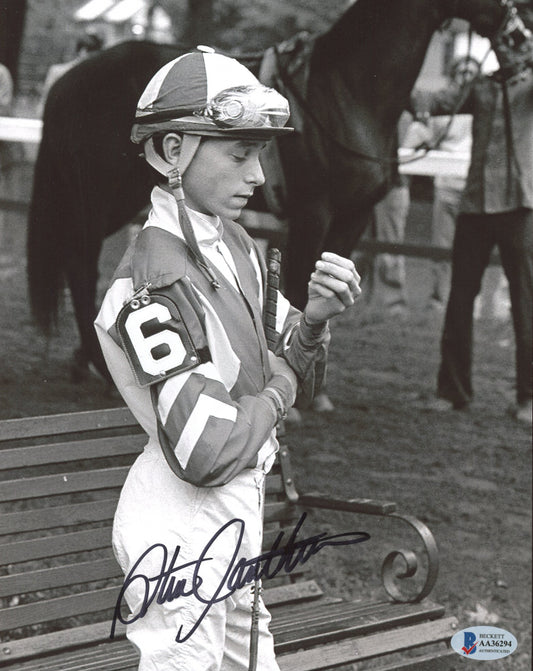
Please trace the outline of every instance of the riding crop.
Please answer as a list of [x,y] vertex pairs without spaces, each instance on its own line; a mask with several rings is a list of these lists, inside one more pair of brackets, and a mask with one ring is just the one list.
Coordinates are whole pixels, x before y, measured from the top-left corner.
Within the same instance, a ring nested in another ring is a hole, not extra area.
[[[273,351],[277,342],[276,325],[277,298],[280,279],[280,265],[281,255],[278,249],[270,248],[267,254],[267,270],[266,297],[264,309],[264,327],[268,348]],[[250,643],[249,664],[248,671],[256,671],[258,658],[258,625],[260,610],[260,598],[262,590],[260,580],[256,579],[253,588],[252,621],[250,635]]]

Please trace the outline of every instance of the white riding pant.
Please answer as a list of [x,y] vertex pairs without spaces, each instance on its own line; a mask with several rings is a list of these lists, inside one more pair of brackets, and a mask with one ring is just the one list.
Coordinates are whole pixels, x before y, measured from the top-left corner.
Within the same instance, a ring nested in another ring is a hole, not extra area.
[[[243,533],[236,559],[257,557],[261,551],[264,472],[260,469],[245,470],[224,487],[198,488],[177,478],[166,463],[158,445],[150,444],[132,466],[122,491],[114,521],[113,543],[116,556],[126,576],[133,574],[156,579],[169,566],[177,547],[180,553],[173,565],[173,589],[169,590],[170,580],[165,585],[151,580],[150,587],[142,577],[131,581],[125,593],[125,601],[134,615],[139,613],[147,594],[157,594],[142,617],[127,625],[127,636],[140,652],[139,671],[248,671],[252,594],[249,584],[207,608],[199,598],[207,600],[229,594],[225,578],[238,544],[239,535]],[[261,600],[260,605],[257,671],[280,671],[274,656],[273,638],[268,629],[270,616]],[[195,583],[194,570],[203,582],[194,594],[189,592]],[[222,527],[235,519],[241,521],[230,524],[214,543],[210,542]],[[197,622],[197,627],[186,641],[175,642],[179,631],[185,638]],[[201,565],[196,562],[208,544],[209,548]],[[167,595],[171,596],[162,603],[157,603],[157,596]],[[165,562],[162,548],[157,544],[163,544],[169,552]],[[143,553],[147,553],[141,563],[134,567]]]

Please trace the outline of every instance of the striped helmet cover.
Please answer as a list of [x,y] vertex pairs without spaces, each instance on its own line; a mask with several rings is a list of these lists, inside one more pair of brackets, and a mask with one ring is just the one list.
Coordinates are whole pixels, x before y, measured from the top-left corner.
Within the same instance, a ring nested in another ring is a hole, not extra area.
[[284,126],[289,116],[288,101],[274,89],[263,86],[249,70],[235,59],[216,53],[198,51],[181,56],[163,66],[151,79],[139,100],[131,136],[132,141],[138,143],[157,132],[164,130],[221,137],[236,137],[250,139],[265,139],[292,131],[292,129]]

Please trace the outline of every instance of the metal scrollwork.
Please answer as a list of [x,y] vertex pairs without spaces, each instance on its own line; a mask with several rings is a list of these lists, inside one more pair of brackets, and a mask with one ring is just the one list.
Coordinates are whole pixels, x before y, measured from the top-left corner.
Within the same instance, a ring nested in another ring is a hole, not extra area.
[[[427,565],[424,570],[421,565],[421,558],[418,553],[412,550],[401,549],[390,552],[383,562],[381,570],[382,583],[386,591],[396,602],[417,602],[429,595],[435,584],[438,574],[439,562],[437,545],[432,533],[426,525],[417,518],[407,515],[393,513],[388,517],[400,519],[410,525],[418,534],[423,543],[427,561]],[[413,588],[413,581],[408,582],[411,589],[403,589],[400,581],[420,575],[425,570],[425,577],[422,585],[417,587],[415,592]]]

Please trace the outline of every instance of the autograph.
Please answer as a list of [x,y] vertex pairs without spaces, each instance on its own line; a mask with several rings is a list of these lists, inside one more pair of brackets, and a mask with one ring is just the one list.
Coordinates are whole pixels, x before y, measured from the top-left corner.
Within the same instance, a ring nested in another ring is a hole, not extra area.
[[[296,540],[306,516],[304,512],[284,546],[280,547],[285,533],[279,533],[269,551],[251,559],[241,558],[237,560],[246,525],[242,519],[232,519],[220,528],[208,542],[198,558],[182,564],[178,563],[181,547],[177,545],[169,562],[169,551],[165,545],[158,543],[153,545],[142,554],[126,577],[115,606],[110,638],[114,638],[116,623],[130,624],[145,616],[149,607],[154,601],[159,604],[169,603],[181,597],[193,597],[206,606],[188,632],[181,625],[175,640],[179,643],[188,640],[197,629],[213,605],[228,598],[237,590],[257,580],[273,578],[281,572],[290,573],[299,565],[303,564],[325,547],[350,545],[370,540],[370,535],[365,532],[350,532],[329,536],[325,532],[305,539]],[[236,545],[219,582],[208,596],[201,594],[200,589],[204,583],[201,573],[205,563],[211,561],[210,550],[227,530],[237,533]],[[122,602],[127,589],[136,583],[140,583],[144,592],[140,609],[135,615],[124,617],[121,613]],[[149,555],[151,562],[159,553],[162,558],[157,575],[147,576],[137,570]],[[181,578],[176,574],[193,566],[192,576]]]

